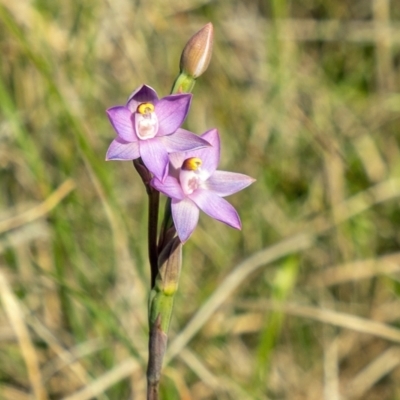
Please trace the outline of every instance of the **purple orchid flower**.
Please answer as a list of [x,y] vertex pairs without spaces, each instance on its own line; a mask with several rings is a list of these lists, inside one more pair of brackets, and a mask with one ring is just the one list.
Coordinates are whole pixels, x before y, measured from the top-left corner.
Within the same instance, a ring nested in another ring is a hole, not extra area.
[[153,178],[151,183],[154,188],[171,198],[171,211],[177,233],[182,243],[186,242],[194,230],[198,221],[200,209],[210,216],[236,229],[241,229],[241,222],[237,212],[223,197],[233,194],[245,188],[255,181],[252,177],[241,174],[216,170],[220,157],[220,141],[217,129],[212,129],[200,136],[213,146],[183,153],[176,153],[170,154],[170,165],[169,174],[163,182],[157,178]]
[[117,138],[110,145],[106,155],[106,160],[133,160],[141,157],[145,165],[161,182],[168,173],[168,166],[169,162],[168,153],[184,151],[210,146],[205,140],[190,132],[180,128],[187,115],[192,98],[192,94],[175,94],[159,99],[154,89],[146,85],[143,85],[131,94],[126,105],[109,108],[107,112],[109,119],[117,134]]

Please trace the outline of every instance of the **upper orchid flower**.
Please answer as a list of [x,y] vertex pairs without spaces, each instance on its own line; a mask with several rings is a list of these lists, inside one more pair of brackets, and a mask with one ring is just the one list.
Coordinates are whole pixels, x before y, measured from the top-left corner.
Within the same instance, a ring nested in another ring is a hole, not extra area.
[[146,167],[160,180],[164,179],[168,171],[168,153],[173,152],[186,151],[198,148],[209,146],[209,143],[192,133],[180,128],[187,115],[190,106],[192,94],[175,94],[159,99],[155,90],[144,84],[132,93],[128,100],[126,106],[118,106],[107,109],[107,113],[110,121],[117,133],[117,138],[113,140],[107,152],[106,160],[133,160],[141,157]]
[[200,136],[213,146],[183,153],[176,153],[170,154],[170,167],[169,174],[163,182],[154,177],[151,183],[156,189],[172,199],[171,204],[172,215],[177,232],[181,242],[187,241],[197,225],[200,209],[213,218],[223,222],[236,229],[241,229],[241,221],[234,207],[222,198],[237,192],[253,183],[255,179],[242,174],[216,170],[220,156],[220,144],[219,135],[217,129],[213,129]]

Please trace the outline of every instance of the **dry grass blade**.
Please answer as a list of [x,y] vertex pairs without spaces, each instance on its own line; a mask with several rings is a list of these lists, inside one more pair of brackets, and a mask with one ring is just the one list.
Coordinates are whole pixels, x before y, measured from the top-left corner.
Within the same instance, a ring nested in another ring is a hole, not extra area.
[[339,379],[338,356],[338,341],[335,337],[335,339],[325,346],[324,347],[324,358],[323,362],[324,378],[324,398],[331,400],[340,400],[339,385]]
[[56,354],[60,361],[62,363],[71,370],[71,374],[72,373],[84,384],[90,383],[90,376],[86,370],[80,362],[68,351],[60,344],[58,340],[38,319],[33,316],[29,316],[27,319],[30,326],[43,341],[48,344],[49,348]]
[[362,333],[376,336],[393,342],[400,343],[400,330],[394,328],[382,323],[336,311],[324,309],[316,307],[295,305],[296,304],[283,304],[265,300],[267,301],[251,302],[242,302],[236,306],[239,309],[262,310],[270,310],[277,311],[296,316],[307,318],[324,323],[353,330]]
[[1,385],[0,388],[0,395],[2,400],[32,400],[32,396],[20,390],[10,386],[6,385]]
[[348,383],[345,398],[362,398],[371,387],[377,382],[389,373],[400,364],[400,348],[396,346],[397,347],[391,347],[382,353],[366,367],[356,375],[357,376]]
[[[314,19],[290,19],[281,21],[280,39],[284,40],[305,41],[342,41],[364,43],[376,43],[378,35],[386,34],[391,36],[393,45],[399,43],[399,24],[394,22],[388,23],[383,22],[379,23],[370,21],[349,21],[345,22],[333,19],[323,21],[319,21]],[[272,24],[268,24],[267,29],[273,30]]]
[[391,0],[373,0],[372,4],[376,33],[376,56],[378,89],[383,93],[387,91],[393,90],[395,81],[395,73],[393,69],[392,62],[393,56],[392,58],[391,34],[390,30],[391,20]]
[[197,355],[188,349],[187,348],[182,350],[179,354],[179,358],[186,363],[189,368],[201,379],[204,384],[212,389],[216,394],[224,392],[229,392],[232,398],[239,398],[243,400],[249,400],[253,398],[242,389],[232,380],[228,378],[223,378],[216,376],[211,372]]
[[22,226],[18,229],[3,235],[0,239],[0,254],[4,253],[6,249],[26,244],[39,239],[48,239],[49,235],[49,230],[47,224],[42,220],[38,220],[38,221]]
[[210,317],[249,275],[259,268],[284,256],[304,250],[312,246],[313,240],[311,235],[301,234],[283,241],[275,245],[256,253],[240,264],[230,273],[214,292],[181,332],[177,336],[173,341],[170,346],[165,359],[168,361],[178,354],[190,340],[201,328]]
[[[45,380],[50,378],[50,377],[69,365],[86,356],[101,350],[106,345],[100,340],[93,339],[93,340],[83,343],[75,347],[76,348],[66,350],[61,353],[57,354],[57,358],[47,364],[43,369],[43,376]],[[83,381],[86,383],[88,380]]]
[[216,376],[211,373],[197,355],[187,349],[183,349],[180,353],[179,356],[197,376],[199,376],[205,384],[213,389],[221,388],[221,384],[220,380]]
[[46,200],[37,206],[21,214],[0,222],[0,233],[6,232],[26,224],[43,217],[59,204],[75,187],[75,183],[72,179],[68,179],[60,185]]
[[400,253],[395,253],[375,259],[361,260],[332,267],[326,269],[320,273],[313,275],[309,282],[309,287],[325,287],[329,286],[357,280],[371,278],[380,274],[391,274],[400,270]]
[[303,227],[303,229],[308,229],[316,234],[320,234],[327,231],[333,227],[342,223],[366,211],[376,205],[396,198],[400,196],[400,180],[395,178],[390,178],[371,187],[364,191],[360,192],[353,196],[332,207],[332,212],[335,216],[335,220],[333,224],[323,215],[318,216],[308,224]]
[[363,212],[375,205],[395,198],[400,195],[400,180],[395,178],[389,179],[373,186],[365,191],[361,192],[340,204],[335,207],[335,213],[338,223],[343,222],[354,216]]
[[63,400],[88,400],[93,398],[101,394],[110,387],[133,374],[140,366],[135,360],[130,358],[122,362],[118,365],[106,373],[99,377],[91,383],[76,393],[69,396],[63,398]]
[[18,339],[22,355],[26,365],[29,378],[35,398],[38,400],[46,400],[48,397],[45,389],[42,383],[42,378],[37,354],[31,340],[28,329],[25,323],[23,313],[18,300],[13,293],[4,274],[0,270],[0,295],[5,311]]

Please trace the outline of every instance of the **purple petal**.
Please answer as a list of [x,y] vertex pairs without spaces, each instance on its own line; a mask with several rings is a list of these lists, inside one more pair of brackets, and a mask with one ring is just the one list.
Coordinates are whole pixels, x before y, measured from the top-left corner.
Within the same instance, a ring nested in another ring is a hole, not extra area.
[[222,171],[215,171],[213,175],[205,182],[204,186],[211,191],[212,191],[219,196],[224,197],[230,195],[239,191],[243,189],[253,183],[256,180],[244,174]]
[[108,149],[106,156],[106,160],[132,160],[136,159],[140,157],[139,148],[139,142],[133,142],[129,143],[118,138],[113,140],[111,144]]
[[143,85],[137,89],[130,95],[128,99],[127,106],[131,111],[132,113],[136,111],[138,106],[142,103],[150,102],[151,103],[156,104],[158,100],[158,97],[156,92],[154,89],[147,85]]
[[145,165],[155,176],[157,178],[162,181],[164,180],[168,171],[168,167],[169,161],[168,154],[163,143],[156,136],[156,138],[145,140],[140,141],[140,154],[143,161]]
[[184,199],[185,196],[182,190],[180,183],[174,178],[169,176],[168,175],[162,183],[158,178],[153,178],[151,182],[151,185],[160,192],[169,197],[172,199],[180,200]]
[[158,136],[162,136],[170,134],[175,132],[181,125],[185,119],[189,110],[190,105],[192,97],[192,94],[177,94],[164,97],[158,101],[155,107],[155,111],[158,118],[159,124],[159,130],[157,134]]
[[[220,144],[219,135],[217,129],[212,129],[199,136],[208,142],[211,146],[191,151],[185,153],[185,159],[191,157],[199,157],[202,161],[202,170],[204,179],[208,179],[208,177],[212,175],[216,169],[218,165],[220,157]],[[181,167],[182,163],[181,164],[179,167]]]
[[107,113],[108,117],[112,125],[117,133],[119,137],[128,142],[133,142],[138,140],[138,139],[134,131],[133,125],[131,120],[132,114],[128,108],[124,106],[118,106],[107,109]]
[[211,176],[214,172],[219,164],[220,156],[220,138],[217,129],[211,129],[200,136],[205,140],[210,143],[212,147],[196,150],[198,153],[198,157],[202,159],[203,164],[202,165],[202,170],[207,172]]
[[220,148],[220,139],[219,134],[217,129],[213,128],[200,135],[202,138],[208,142],[214,147]]
[[186,156],[187,153],[183,152],[177,152],[175,153],[171,153],[169,154],[170,164],[170,169],[172,166],[172,169],[177,170],[179,170],[187,157]]
[[172,200],[171,205],[172,214],[177,233],[182,243],[186,242],[193,232],[198,222],[199,214],[199,210],[195,204],[189,199],[185,198],[183,201]]
[[206,190],[202,189],[198,189],[189,196],[190,199],[193,200],[200,209],[213,218],[222,222],[232,227],[237,229],[241,229],[241,222],[237,212],[233,206],[224,199],[219,197],[218,195],[213,192]]
[[176,132],[170,135],[162,137],[162,139],[166,147],[167,151],[171,153],[176,152],[184,152],[206,147],[210,147],[210,144],[205,140],[191,132],[183,129],[178,129]]

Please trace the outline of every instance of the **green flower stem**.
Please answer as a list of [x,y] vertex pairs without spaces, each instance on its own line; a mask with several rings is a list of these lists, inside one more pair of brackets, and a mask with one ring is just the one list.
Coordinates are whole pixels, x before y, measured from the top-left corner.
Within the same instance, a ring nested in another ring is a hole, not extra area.
[[178,93],[189,93],[192,91],[195,84],[196,79],[193,77],[183,72],[181,72],[176,79],[173,85],[171,92],[171,94]]
[[176,237],[170,241],[159,256],[159,274],[157,275],[156,282],[150,294],[149,303],[149,324],[151,328],[159,316],[161,316],[160,326],[162,331],[167,334],[168,332],[170,320],[172,314],[174,298],[177,290],[181,268],[182,258],[182,245],[178,237]]
[[154,287],[156,278],[158,273],[158,254],[157,237],[159,201],[159,192],[153,188],[150,184],[152,176],[140,158],[133,160],[133,164],[140,176],[146,188],[146,191],[148,195],[149,204],[148,215],[149,219],[148,226],[148,251],[151,273],[151,288]]
[[[156,200],[156,192],[159,197],[159,192],[149,186],[148,189],[150,204],[149,211],[149,252],[151,246],[154,252],[149,254],[153,273],[153,261],[154,257],[158,261],[155,278],[151,286],[152,288],[149,299],[149,325],[151,330],[157,318],[161,317],[160,326],[162,331],[167,335],[173,308],[174,296],[178,287],[179,277],[181,266],[181,258],[182,246],[178,237],[174,237],[175,233],[171,211],[171,200],[167,199],[164,216],[163,224],[162,224],[158,246],[154,244],[154,234],[157,235],[157,223],[159,200],[158,196]],[[170,94],[187,92],[191,91],[194,85],[195,79],[182,72],[178,75]]]
[[167,335],[161,331],[161,326],[160,324],[161,318],[160,314],[156,319],[151,327],[149,345],[149,359],[147,371],[147,400],[157,400],[159,391],[159,381],[160,383],[163,356],[165,354],[167,342]]
[[[182,260],[182,244],[176,234],[171,212],[171,201],[167,198],[163,222],[161,228],[159,240],[157,246],[157,232],[159,205],[159,192],[152,188],[146,174],[135,163],[135,165],[145,184],[149,198],[149,228],[148,232],[149,248],[149,257],[151,268],[151,290],[149,298],[149,326],[150,330],[149,341],[149,356],[147,372],[147,400],[159,400],[159,388],[163,359],[166,351],[169,326],[173,310],[174,300],[178,286]],[[170,94],[191,92],[194,86],[195,78],[181,72],[176,79]]]
[[149,209],[148,211],[149,215],[148,238],[148,246],[149,258],[151,270],[151,288],[154,288],[156,280],[158,273],[158,256],[157,235],[158,217],[159,203],[159,199],[160,195],[158,191],[153,188],[149,194]]
[[171,199],[169,198],[168,197],[165,204],[164,215],[160,231],[158,246],[159,249],[163,249],[170,240],[174,237],[176,232],[172,217],[171,208]]
[[182,259],[182,245],[178,237],[174,237],[166,246],[159,256],[159,270],[154,287],[151,291],[149,299],[149,324],[150,328],[149,347],[149,358],[147,372],[147,382],[148,386],[147,393],[147,400],[157,400],[163,360],[166,351],[169,326],[172,314],[175,295],[178,288],[179,277],[181,269]]

